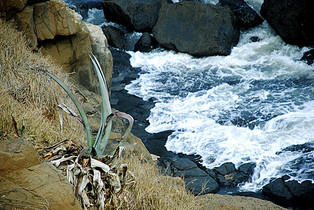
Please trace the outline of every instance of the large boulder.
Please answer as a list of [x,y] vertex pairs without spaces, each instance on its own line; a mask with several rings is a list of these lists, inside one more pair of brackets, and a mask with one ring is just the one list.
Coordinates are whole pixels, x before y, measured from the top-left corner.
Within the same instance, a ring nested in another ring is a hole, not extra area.
[[220,0],[219,3],[219,5],[226,6],[228,6],[234,14],[241,29],[246,29],[257,26],[263,22],[263,19],[257,14],[255,10],[250,7],[244,0]]
[[197,2],[180,2],[182,3],[170,4],[163,4],[160,10],[159,18],[153,30],[153,34],[158,43],[165,48],[181,52],[185,52],[198,57],[202,56],[221,55],[229,55],[232,47],[237,44],[239,37],[239,29],[236,25],[235,19],[231,11],[226,7],[219,7],[214,5]]
[[79,202],[75,197],[71,184],[69,184],[65,177],[51,164],[46,162],[39,162],[38,155],[33,146],[26,141],[19,139],[1,140],[0,141],[0,159],[1,163],[0,170],[0,209],[63,209],[81,209],[81,206]]
[[280,205],[287,207],[291,207],[299,209],[313,209],[314,207],[313,201],[314,191],[314,184],[310,181],[304,181],[300,183],[294,180],[288,180],[291,178],[287,175],[280,178],[274,180],[268,184],[263,187],[263,193],[268,197],[274,202]]
[[102,29],[104,33],[108,40],[108,44],[113,47],[123,50],[126,50],[127,48],[127,40],[125,32],[119,28],[118,28],[114,26],[104,26]]
[[[29,41],[30,48],[34,50],[40,50],[42,54],[49,56],[58,64],[62,67],[63,71],[70,74],[73,81],[81,86],[86,88],[91,91],[98,92],[99,84],[89,57],[91,52],[96,55],[104,72],[108,86],[111,84],[112,61],[112,57],[108,47],[106,38],[99,27],[88,25],[81,21],[79,15],[69,8],[63,1],[59,0],[41,1],[43,0],[34,0],[29,2],[20,12],[15,12],[12,19],[16,24],[18,29],[24,32]],[[10,7],[6,6],[3,10],[6,11]],[[9,3],[9,0],[4,1]]]
[[133,1],[127,0],[103,0],[103,6],[104,14],[107,20],[110,21],[116,22],[127,27],[132,30],[139,31],[151,31],[156,22],[158,18],[158,14],[161,4],[161,0],[131,0]]
[[157,47],[158,43],[156,41],[148,32],[144,32],[143,34],[135,45],[134,47],[134,51],[149,52]]
[[314,45],[314,30],[313,26],[314,14],[314,0],[265,0],[261,8],[261,14],[284,41],[290,44],[301,46],[309,46]]

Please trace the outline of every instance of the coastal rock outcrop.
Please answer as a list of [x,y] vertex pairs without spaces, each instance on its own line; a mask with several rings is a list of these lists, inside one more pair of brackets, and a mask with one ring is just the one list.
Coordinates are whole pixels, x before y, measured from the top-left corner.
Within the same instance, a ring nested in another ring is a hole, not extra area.
[[263,19],[257,14],[255,10],[254,10],[243,0],[220,0],[219,3],[219,5],[226,6],[228,6],[234,14],[241,29],[246,29],[257,26],[263,22]]
[[151,31],[157,20],[158,16],[159,9],[161,5],[162,0],[132,0],[134,1],[126,0],[104,0],[102,4],[103,4],[104,15],[108,21],[112,21],[125,26],[126,27],[131,30],[140,31],[142,32],[147,31]]
[[280,205],[287,207],[291,207],[299,209],[313,209],[314,207],[313,201],[314,193],[314,184],[310,181],[304,181],[300,183],[294,180],[288,180],[291,178],[287,175],[276,179],[271,182],[263,187],[263,194],[267,196],[274,202]]
[[153,29],[153,33],[154,37],[161,46],[171,50],[188,53],[198,57],[216,55],[229,55],[232,47],[237,44],[240,32],[232,12],[226,7],[220,7],[209,4],[205,4],[198,2],[191,2],[190,1],[172,4],[163,4],[160,9],[158,21]]
[[81,209],[81,206],[79,202],[75,197],[71,186],[66,179],[52,164],[45,162],[39,162],[38,155],[34,148],[26,141],[19,139],[11,139],[9,140],[0,140],[0,160],[4,160],[0,170],[0,208],[3,209],[54,209]]
[[270,25],[284,41],[290,44],[301,46],[314,46],[314,30],[313,26],[314,14],[314,1],[310,0],[265,0],[261,8],[261,14],[267,21]]
[[[40,50],[42,54],[50,56],[56,63],[60,65],[65,72],[71,75],[72,80],[91,91],[98,91],[98,82],[95,76],[94,70],[89,58],[90,52],[94,53],[99,60],[106,77],[107,84],[111,85],[112,59],[111,53],[108,48],[107,41],[101,30],[97,30],[97,36],[93,27],[89,26],[82,22],[79,15],[69,8],[63,1],[59,0],[41,1],[43,0],[33,1],[16,1],[6,0],[1,2],[0,7],[1,16],[10,21],[14,21],[18,29],[25,32],[26,37],[29,41],[29,45],[32,50]],[[102,45],[100,50],[96,46]]]

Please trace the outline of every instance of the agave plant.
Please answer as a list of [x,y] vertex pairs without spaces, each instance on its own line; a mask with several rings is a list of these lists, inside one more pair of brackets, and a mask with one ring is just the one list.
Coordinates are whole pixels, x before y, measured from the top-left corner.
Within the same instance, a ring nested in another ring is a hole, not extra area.
[[[60,85],[66,92],[72,100],[79,112],[80,116],[64,104],[60,104],[59,108],[77,118],[85,127],[88,148],[82,149],[75,141],[65,140],[53,146],[41,149],[46,153],[42,159],[49,159],[55,166],[66,170],[66,174],[69,182],[74,185],[75,193],[80,199],[84,208],[97,207],[100,209],[104,209],[105,202],[115,206],[118,206],[117,198],[121,193],[126,182],[126,175],[127,165],[122,165],[118,170],[115,164],[112,164],[114,159],[118,157],[128,137],[134,122],[132,116],[122,112],[116,112],[112,113],[105,78],[98,61],[93,54],[90,57],[95,69],[99,82],[102,101],[101,106],[101,120],[99,130],[94,140],[87,117],[81,105],[68,87],[59,79],[54,75],[46,71],[43,71]],[[105,163],[99,160],[101,160],[108,141],[112,125],[111,119],[116,116],[129,120],[129,125],[124,134],[120,143],[112,153],[111,158]],[[62,144],[71,142],[71,144],[67,149]],[[92,151],[95,151],[95,155],[98,160],[94,159]],[[62,129],[62,120],[60,120],[60,126]],[[73,151],[69,157],[68,151]],[[66,163],[66,168],[61,165]],[[107,164],[111,164],[110,168]],[[50,151],[47,154],[47,149]]]
[[[65,91],[71,99],[79,112],[80,116],[80,120],[83,124],[85,129],[87,141],[88,149],[88,154],[92,154],[90,153],[95,150],[97,158],[101,157],[103,154],[107,144],[111,130],[112,124],[111,119],[115,116],[121,117],[126,119],[129,121],[129,125],[124,135],[123,134],[123,139],[118,146],[123,146],[125,143],[133,125],[134,120],[133,120],[132,116],[122,112],[118,112],[112,113],[109,98],[106,82],[103,72],[99,63],[94,55],[90,55],[90,58],[93,64],[99,81],[101,97],[102,98],[101,107],[101,119],[100,126],[95,139],[93,138],[91,129],[86,115],[81,105],[72,92],[69,87],[54,75],[46,71],[43,71],[60,85]],[[66,106],[62,105],[62,109],[65,110],[67,109],[67,112],[71,112],[74,117],[73,111],[69,111],[69,110]]]

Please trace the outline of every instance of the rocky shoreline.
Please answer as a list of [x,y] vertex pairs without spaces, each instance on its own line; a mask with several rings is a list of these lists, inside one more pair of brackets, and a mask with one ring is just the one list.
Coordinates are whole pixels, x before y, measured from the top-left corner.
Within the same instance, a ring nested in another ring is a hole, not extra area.
[[[152,134],[146,132],[145,128],[148,124],[147,119],[151,109],[154,105],[153,100],[145,101],[133,95],[128,94],[124,87],[137,77],[139,69],[133,68],[130,64],[130,55],[125,52],[115,48],[110,47],[113,57],[114,62],[112,84],[112,92],[111,99],[113,107],[121,111],[131,114],[135,119],[135,123],[132,132],[141,139],[150,153],[159,156],[158,165],[161,170],[165,175],[169,175],[177,177],[183,177],[186,185],[186,189],[197,195],[212,193],[238,195],[258,198],[271,201],[282,206],[286,207],[303,208],[307,209],[312,207],[311,199],[314,191],[314,184],[307,181],[300,183],[293,181],[284,182],[290,178],[286,176],[281,178],[275,179],[270,183],[263,187],[262,191],[256,192],[239,192],[237,188],[238,184],[249,181],[255,167],[255,163],[246,163],[236,168],[233,163],[227,162],[216,168],[210,169],[204,168],[200,163],[199,157],[191,155],[177,154],[166,150],[164,146],[168,137],[173,131],[168,131]],[[206,188],[203,187],[206,182]]]

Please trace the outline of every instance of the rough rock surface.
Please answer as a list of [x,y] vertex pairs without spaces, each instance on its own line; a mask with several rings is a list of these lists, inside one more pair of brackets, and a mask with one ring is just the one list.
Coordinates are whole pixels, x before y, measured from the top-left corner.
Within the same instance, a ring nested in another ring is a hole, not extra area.
[[125,34],[122,30],[116,27],[112,26],[106,26],[102,28],[103,31],[108,40],[108,44],[113,47],[123,50],[126,50],[127,46],[127,42]]
[[214,193],[218,192],[220,188],[216,180],[203,170],[198,167],[194,162],[187,158],[171,157],[165,157],[159,159],[159,165],[161,165],[166,174],[177,177],[182,177],[186,184],[186,189],[193,193],[193,194],[198,195],[210,193]]
[[314,30],[313,26],[314,14],[314,1],[310,0],[265,0],[261,8],[261,14],[284,41],[291,44],[302,46],[309,46],[314,45]]
[[[0,11],[6,14],[7,19],[12,18],[11,20],[15,22],[19,30],[24,31],[27,38],[28,38],[31,49],[36,50],[39,48],[42,54],[50,56],[55,62],[61,66],[66,73],[71,73],[71,77],[75,82],[91,91],[98,91],[98,81],[95,75],[92,63],[90,61],[89,55],[92,51],[99,60],[106,77],[107,83],[110,87],[111,81],[112,63],[112,59],[106,39],[101,30],[89,25],[87,26],[81,20],[78,14],[71,10],[62,0],[38,1],[28,1],[27,5],[20,2],[18,6],[10,2],[12,0],[5,0],[0,6]],[[11,11],[12,14],[8,15],[6,11]]]
[[144,32],[143,34],[136,44],[135,43],[134,51],[149,52],[157,47],[158,43],[157,42],[148,32]]
[[161,4],[161,0],[131,0],[133,1],[127,0],[103,0],[103,6],[104,14],[107,20],[110,21],[116,22],[132,30],[139,31],[151,31],[156,22],[158,18],[158,12]]
[[267,196],[274,202],[278,204],[286,207],[290,207],[298,209],[313,209],[314,207],[313,199],[314,195],[314,184],[309,181],[304,181],[300,183],[294,180],[287,181],[291,178],[287,175],[280,178],[278,178],[263,187],[263,194]]
[[184,52],[196,56],[226,55],[230,54],[232,47],[237,44],[239,37],[239,29],[236,25],[235,19],[231,11],[226,7],[220,7],[209,4],[203,4],[199,2],[180,2],[182,3],[168,4],[163,4],[160,10],[158,20],[153,30],[153,34],[158,43],[165,48],[181,52]]
[[38,157],[37,153],[31,145],[25,141],[18,139],[8,140],[0,141],[0,160],[7,159],[1,163],[3,163],[0,173],[0,209],[32,209],[36,208],[43,209],[81,209],[80,203],[75,198],[72,187],[61,173],[53,166],[49,163],[45,162],[39,163]]
[[257,26],[263,22],[263,19],[243,0],[220,0],[219,3],[219,5],[226,6],[228,6],[234,14],[241,29],[246,29]]

